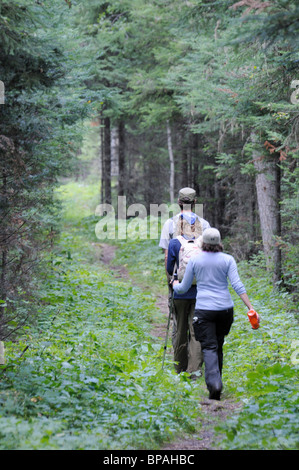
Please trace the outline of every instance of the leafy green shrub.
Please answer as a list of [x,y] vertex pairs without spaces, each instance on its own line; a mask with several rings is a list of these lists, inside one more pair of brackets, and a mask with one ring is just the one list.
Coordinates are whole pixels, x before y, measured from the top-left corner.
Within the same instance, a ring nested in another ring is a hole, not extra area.
[[[161,371],[163,347],[150,333],[152,316],[156,309],[154,296],[124,281],[116,280],[112,272],[96,262],[91,264],[85,256],[89,251],[88,244],[77,235],[62,233],[60,249],[52,260],[52,275],[41,293],[42,302],[35,330],[31,329],[24,338],[24,343],[6,345],[8,363],[1,372],[2,380],[0,395],[1,410],[0,421],[1,449],[107,449],[156,448],[160,442],[178,433],[195,429],[197,405],[194,396],[195,385],[191,385],[184,375],[176,376],[171,365],[167,370]],[[30,347],[20,359],[20,352],[29,341]]]
[[235,299],[235,321],[231,331],[226,340],[224,355],[225,360],[224,371],[224,381],[227,388],[245,403],[242,412],[228,421],[219,430],[226,432],[226,439],[222,443],[222,447],[228,449],[298,449],[298,363],[292,359],[294,352],[294,346],[298,331],[298,325],[294,313],[291,295],[284,291],[273,290],[262,260],[258,259],[251,263],[240,263],[239,270],[252,303],[261,316],[261,327],[255,331],[251,329],[246,318],[246,312],[239,299]]

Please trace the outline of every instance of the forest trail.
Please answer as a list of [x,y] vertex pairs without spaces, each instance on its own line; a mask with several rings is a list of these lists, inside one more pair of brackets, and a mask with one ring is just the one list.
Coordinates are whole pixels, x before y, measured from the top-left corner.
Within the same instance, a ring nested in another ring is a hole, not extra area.
[[[218,450],[217,445],[221,439],[221,435],[215,436],[215,427],[225,420],[241,410],[242,404],[231,398],[224,398],[220,401],[211,400],[204,395],[199,397],[199,401],[201,412],[199,418],[201,425],[200,431],[193,437],[183,437],[168,444],[162,447],[161,450]],[[99,260],[115,273],[116,277],[133,281],[129,273],[125,266],[117,265],[112,264],[118,246],[101,243],[93,243],[96,249]],[[153,324],[154,328],[152,334],[158,338],[162,339],[164,345],[168,316],[168,299],[164,296],[158,294],[156,304],[166,319],[165,325],[159,323]]]

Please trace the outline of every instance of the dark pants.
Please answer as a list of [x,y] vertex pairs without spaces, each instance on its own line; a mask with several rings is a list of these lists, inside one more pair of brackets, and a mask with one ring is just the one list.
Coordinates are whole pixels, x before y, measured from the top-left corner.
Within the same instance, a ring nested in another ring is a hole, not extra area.
[[233,320],[233,308],[219,311],[198,310],[197,308],[194,313],[194,317],[193,326],[196,340],[200,342],[203,354],[205,366],[205,379],[207,387],[210,393],[210,398],[220,399],[220,395],[222,388],[222,379],[221,381],[223,362],[223,349],[224,337],[229,333]]

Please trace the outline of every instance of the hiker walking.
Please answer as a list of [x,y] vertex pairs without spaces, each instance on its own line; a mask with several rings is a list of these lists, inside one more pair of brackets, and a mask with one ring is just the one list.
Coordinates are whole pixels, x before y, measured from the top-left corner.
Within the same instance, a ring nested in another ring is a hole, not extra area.
[[223,248],[219,231],[214,228],[209,228],[203,232],[202,252],[194,258],[190,259],[182,282],[173,281],[174,293],[181,294],[189,290],[195,275],[197,286],[197,293],[193,324],[196,339],[201,343],[205,366],[205,379],[209,394],[209,398],[220,400],[222,387],[223,345],[225,336],[229,333],[233,320],[233,302],[228,287],[228,278],[235,291],[250,311],[252,307],[244,286],[239,277],[235,260],[231,255],[223,253]]
[[[174,346],[174,360],[177,373],[184,371],[190,373],[192,377],[197,377],[194,373],[200,371],[203,361],[202,353],[200,343],[196,340],[192,323],[194,314],[197,289],[195,279],[188,291],[182,294],[173,293],[173,315],[175,319],[176,329],[176,340]],[[167,271],[170,276],[176,271],[178,280],[182,280],[188,263],[190,259],[200,253],[202,244],[202,233],[201,226],[195,224],[197,215],[192,212],[181,214],[181,234],[170,240],[168,251],[167,264]]]
[[[181,233],[180,221],[180,217],[183,213],[194,212],[196,201],[196,192],[193,188],[186,187],[179,190],[178,203],[181,211],[173,217],[169,219],[167,219],[163,226],[160,238],[159,247],[163,249],[165,256],[165,267],[166,271],[167,279],[170,280],[167,270],[167,256],[168,248],[170,240]],[[197,221],[198,220],[202,227],[202,231],[210,227],[209,222],[196,214]]]
[[[178,204],[181,210],[178,214],[171,218],[166,220],[163,226],[159,243],[159,247],[163,249],[165,258],[165,268],[168,285],[169,286],[168,293],[168,301],[169,309],[171,312],[172,304],[173,290],[170,284],[171,278],[167,270],[168,249],[170,240],[181,234],[181,218],[182,214],[194,211],[196,200],[196,191],[188,186],[179,190],[178,200]],[[196,214],[197,223],[201,225],[202,232],[211,225],[208,222]],[[176,322],[175,317],[173,317],[172,334],[172,343],[174,347],[176,337]]]

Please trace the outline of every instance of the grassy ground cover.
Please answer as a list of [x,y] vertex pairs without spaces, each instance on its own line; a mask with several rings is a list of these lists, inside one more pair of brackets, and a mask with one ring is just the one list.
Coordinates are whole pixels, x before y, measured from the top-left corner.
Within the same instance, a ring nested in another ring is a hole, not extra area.
[[224,374],[224,379],[228,387],[232,389],[235,396],[241,398],[245,405],[242,413],[228,421],[225,427],[227,438],[223,443],[227,449],[298,449],[299,443],[298,406],[299,402],[298,377],[298,313],[296,306],[287,292],[274,290],[269,281],[261,259],[258,258],[251,263],[239,263],[239,271],[252,301],[256,309],[260,314],[262,319],[260,329],[256,331],[250,330],[242,318],[240,300],[235,298],[236,312],[235,323],[227,340],[225,351],[226,363],[226,370]]
[[[35,324],[27,327],[17,342],[6,343],[6,365],[1,368],[0,409],[0,449],[158,449],[159,444],[177,433],[194,431],[199,423],[196,419],[198,408],[194,398],[195,385],[191,386],[186,377],[175,375],[171,366],[162,371],[162,345],[151,334],[152,315],[157,309],[153,295],[135,286],[129,281],[116,279],[112,272],[99,262],[91,243],[95,236],[85,228],[90,226],[90,219],[80,219],[70,204],[64,212],[64,228],[54,254],[49,258],[51,273],[46,278],[40,292],[38,314]],[[69,185],[65,196],[68,201],[71,189]]]
[[[273,289],[265,268],[263,257],[259,255],[250,262],[241,262],[238,267],[240,276],[244,283],[251,301],[261,317],[261,326],[259,330],[252,330],[247,319],[247,311],[240,299],[231,291],[235,305],[235,319],[230,333],[226,338],[224,349],[224,366],[223,377],[225,388],[225,393],[233,396],[244,403],[242,412],[218,427],[219,432],[224,432],[225,436],[220,445],[224,449],[297,449],[299,445],[298,434],[298,406],[299,402],[298,383],[299,344],[298,339],[298,317],[295,303],[287,292]],[[157,267],[160,254],[154,241],[147,241],[141,245],[133,241],[121,244],[116,263],[127,262],[131,275],[141,276],[159,286],[163,281],[163,271]],[[128,253],[134,253],[133,259],[141,260],[139,264],[135,262],[130,266]],[[152,264],[151,259],[155,260]]]
[[[6,343],[6,365],[0,368],[0,449],[157,449],[164,442],[180,434],[198,432],[200,411],[198,398],[205,388],[203,379],[192,383],[184,374],[176,376],[169,355],[163,372],[161,368],[163,347],[151,333],[153,317],[160,317],[155,302],[155,292],[166,293],[162,254],[155,240],[138,240],[114,241],[118,247],[114,264],[125,264],[134,282],[118,278],[100,262],[91,243],[97,240],[94,233],[97,220],[93,213],[97,188],[85,187],[73,182],[64,186],[65,192],[60,192],[60,198],[66,202],[63,218],[63,229],[54,253],[49,255],[50,273],[45,278],[37,301],[38,313],[35,323],[26,327],[17,341]],[[258,258],[250,263],[240,263],[239,270],[253,304],[262,317],[261,329],[252,331],[243,305],[235,295],[235,320],[230,334],[226,339],[224,373],[225,394],[233,396],[244,403],[242,412],[234,416],[217,430],[225,435],[219,444],[222,449],[298,449],[298,343],[297,339],[298,326],[293,303],[288,293],[275,291],[271,287],[262,260]],[[73,205],[73,198],[79,191],[83,194]]]

